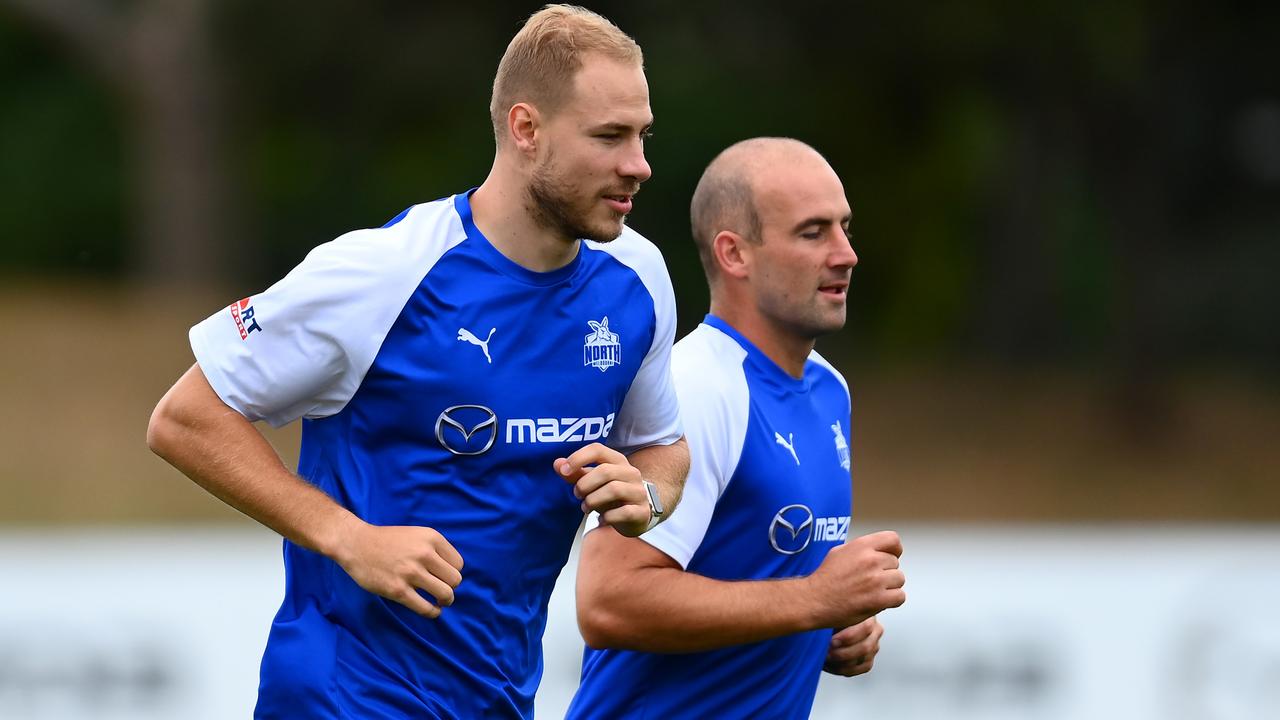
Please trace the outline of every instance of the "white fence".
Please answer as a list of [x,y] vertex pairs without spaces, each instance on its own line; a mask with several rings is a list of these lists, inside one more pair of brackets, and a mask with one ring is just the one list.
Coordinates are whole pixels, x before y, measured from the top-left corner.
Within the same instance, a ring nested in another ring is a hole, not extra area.
[[[844,718],[1014,719],[1235,720],[1280,718],[1280,526],[1109,526],[903,527],[908,604],[881,617],[887,633],[874,672],[856,679],[824,677],[812,716],[820,720]],[[282,589],[279,541],[264,530],[200,529],[69,531],[0,531],[0,717],[9,720],[248,718],[256,689],[258,657]],[[576,684],[581,645],[572,617],[572,562],[553,596],[546,642],[546,670],[537,705],[540,718],[559,718]]]

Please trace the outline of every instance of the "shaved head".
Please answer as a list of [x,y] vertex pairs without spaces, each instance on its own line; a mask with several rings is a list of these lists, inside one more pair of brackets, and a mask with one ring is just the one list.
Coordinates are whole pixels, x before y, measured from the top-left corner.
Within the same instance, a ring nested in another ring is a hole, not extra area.
[[826,165],[825,159],[810,146],[798,140],[778,137],[761,137],[741,141],[722,151],[706,168],[694,192],[691,204],[691,227],[700,260],[709,283],[714,285],[719,275],[712,249],[714,239],[721,232],[730,231],[757,245],[762,241],[759,201],[763,195],[775,190],[774,183],[770,182],[770,171],[782,166],[815,159]]

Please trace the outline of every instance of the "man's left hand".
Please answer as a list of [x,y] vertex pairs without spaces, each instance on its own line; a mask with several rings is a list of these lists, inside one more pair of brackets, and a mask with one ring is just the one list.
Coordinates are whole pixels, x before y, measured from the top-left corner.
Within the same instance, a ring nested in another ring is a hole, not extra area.
[[824,672],[851,677],[869,672],[872,668],[875,656],[878,652],[883,629],[876,617],[873,616],[857,624],[842,629],[833,634],[824,666]]
[[648,494],[640,471],[632,465],[623,454],[600,443],[591,443],[567,457],[554,460],[555,471],[564,479],[573,484],[575,496],[582,500],[583,512],[596,512],[600,514],[600,524],[611,526],[624,536],[635,537],[645,532],[652,516]]

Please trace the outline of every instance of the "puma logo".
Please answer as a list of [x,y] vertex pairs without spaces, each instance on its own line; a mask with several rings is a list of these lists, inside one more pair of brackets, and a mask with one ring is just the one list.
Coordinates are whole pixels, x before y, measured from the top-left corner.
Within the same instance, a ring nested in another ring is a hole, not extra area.
[[492,359],[489,351],[488,344],[497,328],[491,328],[487,338],[483,341],[470,331],[465,328],[460,328],[456,339],[460,341],[465,341],[481,348],[485,356],[488,363],[492,364]]
[[775,439],[777,443],[787,449],[791,454],[797,465],[801,465],[793,446],[793,433],[789,433],[786,439],[783,438],[780,433],[775,432]]

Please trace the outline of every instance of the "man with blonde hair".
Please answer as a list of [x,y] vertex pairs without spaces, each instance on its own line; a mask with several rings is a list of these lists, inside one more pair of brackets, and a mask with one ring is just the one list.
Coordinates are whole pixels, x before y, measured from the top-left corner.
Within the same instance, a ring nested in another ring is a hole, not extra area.
[[584,538],[578,576],[578,619],[587,645],[580,686],[567,718],[808,718],[822,670],[845,676],[870,671],[883,633],[875,614],[905,602],[899,536],[890,531],[851,537],[850,395],[844,378],[814,350],[815,339],[843,327],[850,276],[857,259],[849,240],[850,209],[838,176],[822,156],[806,144],[788,138],[756,138],[733,145],[710,162],[690,202],[693,234],[711,291],[711,313],[673,349],[673,372],[693,458],[681,508],[655,531],[636,539],[602,527]]
[[[623,223],[639,187],[650,175],[643,144],[652,120],[640,48],[609,21],[579,7],[552,5],[534,14],[512,40],[498,68],[491,107],[497,150],[490,174],[477,189],[408,208],[381,228],[355,231],[320,246],[280,282],[209,317],[189,333],[197,362],[158,403],[147,434],[151,448],[219,498],[283,535],[287,592],[267,640],[256,718],[529,718],[542,668],[541,645],[548,599],[585,511],[629,537],[654,528],[676,504],[689,463],[668,366],[675,324],[673,291],[660,252]],[[290,473],[251,423],[263,419],[277,426],[303,420],[299,473]]]

